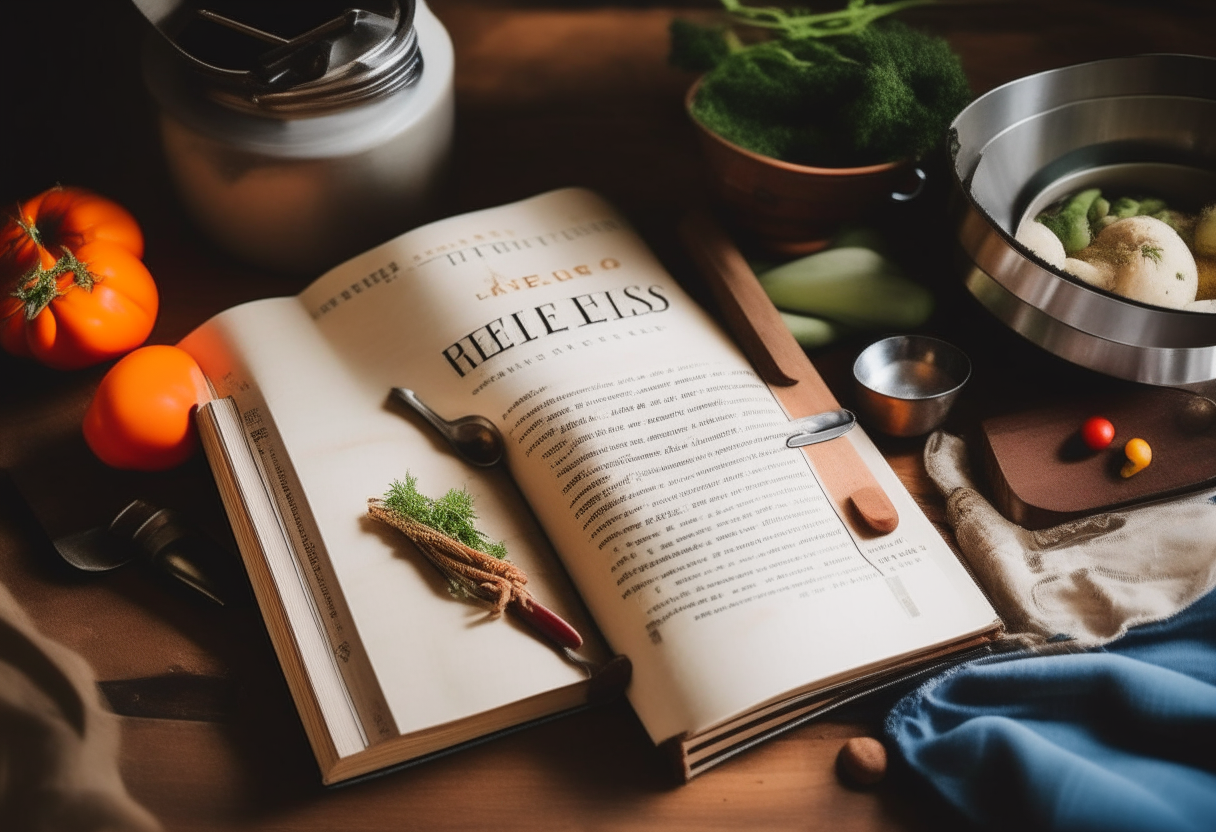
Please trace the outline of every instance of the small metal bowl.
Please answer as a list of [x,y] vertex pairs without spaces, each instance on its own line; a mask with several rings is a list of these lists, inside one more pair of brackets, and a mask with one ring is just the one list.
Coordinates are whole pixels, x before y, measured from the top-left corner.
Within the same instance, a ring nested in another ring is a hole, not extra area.
[[971,373],[970,361],[961,350],[939,339],[918,335],[903,335],[885,338],[870,345],[856,359],[853,370],[861,413],[868,424],[886,434],[902,437],[911,437],[925,434],[940,426]]

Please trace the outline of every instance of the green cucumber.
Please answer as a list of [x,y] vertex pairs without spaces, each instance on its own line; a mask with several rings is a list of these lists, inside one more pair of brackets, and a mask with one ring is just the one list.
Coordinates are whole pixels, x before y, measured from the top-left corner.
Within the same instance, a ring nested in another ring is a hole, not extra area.
[[831,239],[830,248],[837,248],[857,247],[870,249],[881,254],[887,254],[886,241],[878,231],[868,226],[845,226]]
[[781,317],[786,326],[800,346],[808,349],[824,346],[832,342],[844,332],[845,328],[837,324],[818,318],[786,312],[780,312]]
[[778,309],[827,319],[857,328],[880,329],[889,328],[904,329],[917,327],[927,320],[933,309],[933,296],[927,289],[905,277],[896,265],[871,249],[858,247],[844,247],[828,249],[790,262],[759,275],[759,282]]

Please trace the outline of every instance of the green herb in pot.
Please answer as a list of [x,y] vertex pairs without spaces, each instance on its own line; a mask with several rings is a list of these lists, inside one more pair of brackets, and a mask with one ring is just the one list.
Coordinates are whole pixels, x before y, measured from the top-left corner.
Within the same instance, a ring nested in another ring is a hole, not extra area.
[[757,153],[790,162],[821,167],[856,167],[920,156],[937,144],[952,119],[970,101],[970,91],[959,60],[945,41],[881,18],[895,11],[934,0],[910,0],[882,4],[851,0],[844,10],[818,14],[796,10],[746,6],[736,0],[721,0],[732,24],[767,31],[769,38],[746,44],[733,29],[704,27],[678,18],[671,27],[673,65],[705,73],[690,110],[703,126],[733,143]]

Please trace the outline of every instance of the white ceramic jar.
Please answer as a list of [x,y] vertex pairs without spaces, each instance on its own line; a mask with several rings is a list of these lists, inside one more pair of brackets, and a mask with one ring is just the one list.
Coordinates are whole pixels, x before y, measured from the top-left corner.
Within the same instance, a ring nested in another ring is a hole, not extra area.
[[445,28],[422,1],[418,0],[413,21],[422,62],[421,73],[412,84],[385,95],[374,95],[334,111],[303,115],[258,112],[256,108],[226,106],[211,96],[200,95],[180,55],[161,38],[151,37],[144,61],[145,81],[160,110],[160,128],[168,167],[185,204],[202,229],[226,250],[252,264],[277,271],[314,275],[431,217],[451,146],[454,118],[452,45]]

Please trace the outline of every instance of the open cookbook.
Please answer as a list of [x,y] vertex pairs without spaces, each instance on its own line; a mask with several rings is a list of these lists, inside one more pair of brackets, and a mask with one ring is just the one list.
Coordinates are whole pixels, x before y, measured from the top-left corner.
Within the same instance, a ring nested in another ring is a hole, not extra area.
[[[197,414],[204,445],[285,676],[327,784],[410,761],[583,705],[611,686],[595,668],[632,666],[625,694],[653,741],[674,751],[686,778],[868,686],[992,637],[1000,623],[987,599],[860,429],[830,441],[851,443],[900,514],[895,532],[859,535],[828,497],[808,454],[786,446],[792,423],[776,397],[718,325],[678,287],[623,217],[591,191],[567,189],[419,227],[328,272],[296,296],[244,303],[207,321],[180,344],[200,362],[216,394]],[[446,581],[403,534],[366,516],[368,502],[408,475],[430,497],[461,487],[473,496],[479,525],[527,573],[529,593],[584,634],[577,662],[512,616],[491,617],[485,605],[453,598]],[[480,414],[498,426],[506,446],[505,463],[487,470],[464,463],[425,420],[389,399],[393,387],[407,387],[445,419]]]

